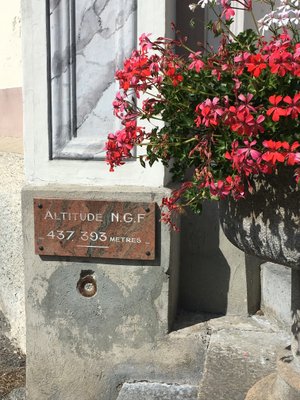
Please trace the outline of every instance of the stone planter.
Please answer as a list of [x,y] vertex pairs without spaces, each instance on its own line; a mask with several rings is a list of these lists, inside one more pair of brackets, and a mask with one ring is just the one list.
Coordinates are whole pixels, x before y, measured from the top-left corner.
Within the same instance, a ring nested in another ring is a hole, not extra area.
[[249,195],[244,199],[237,201],[230,198],[220,202],[220,221],[225,234],[232,243],[245,252],[276,263],[300,269],[300,188],[297,187],[293,174],[293,169],[285,167],[281,170],[277,176],[268,176],[257,179],[254,183],[254,190],[253,194]]

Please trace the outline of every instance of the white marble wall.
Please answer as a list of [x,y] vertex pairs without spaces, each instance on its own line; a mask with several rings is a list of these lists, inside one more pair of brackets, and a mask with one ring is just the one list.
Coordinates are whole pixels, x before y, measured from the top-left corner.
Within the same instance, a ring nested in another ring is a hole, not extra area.
[[52,131],[52,158],[94,159],[104,155],[103,148],[108,133],[117,130],[119,121],[112,116],[112,102],[118,88],[114,78],[115,70],[121,66],[124,58],[130,54],[136,43],[136,19],[137,0],[132,0],[52,0],[49,5],[50,17],[49,21],[50,33],[51,79]]
[[[54,57],[54,48],[57,48],[56,65],[49,57],[47,34],[50,30],[45,23],[45,18],[50,7],[55,12],[55,8],[64,3],[70,6],[87,6],[87,0],[44,0],[27,0],[22,2],[22,23],[24,82],[24,136],[25,170],[27,182],[42,185],[50,183],[101,186],[125,185],[134,186],[157,187],[166,184],[170,178],[163,166],[158,163],[148,168],[142,168],[138,160],[134,159],[111,174],[105,161],[93,161],[96,153],[100,150],[107,132],[98,123],[91,136],[82,136],[78,129],[78,137],[74,138],[70,129],[63,129],[63,121],[67,127],[71,116],[74,112],[76,102],[62,102],[70,96],[74,100],[80,94],[78,82],[76,97],[74,92],[68,94],[67,90],[71,86],[62,84],[57,86],[57,95],[55,100],[49,102],[49,90],[51,79],[47,70],[51,72],[49,65],[58,72],[67,69],[69,64],[63,63],[64,46],[61,44],[67,40],[60,36],[69,31],[60,29],[58,34],[51,33],[52,43],[51,49]],[[132,25],[137,25],[135,40],[144,32],[153,34],[153,37],[172,35],[170,22],[175,20],[175,0],[137,0],[137,18],[135,23],[133,16],[127,20],[124,29],[132,21]],[[107,27],[115,26],[125,13],[131,0],[112,0],[108,2],[120,7],[120,16],[116,19],[116,12],[107,15]],[[108,91],[103,90],[104,94],[101,99],[103,107],[90,105],[91,110],[97,109],[103,115],[112,115],[111,100],[104,101],[104,96],[108,96]],[[93,87],[104,79],[100,75],[101,66],[97,70],[91,69],[85,80]],[[86,46],[84,53],[88,56],[86,59],[91,67],[94,59],[90,57],[91,48]],[[129,34],[121,34],[118,30],[118,34],[114,36],[114,40],[128,40]],[[64,159],[58,159],[58,154],[54,155],[54,159],[49,158],[53,148],[59,152],[61,158],[66,151]],[[51,122],[55,129],[53,143],[49,142],[49,134],[52,130]],[[92,132],[89,127],[90,119],[85,118],[85,132]],[[63,26],[63,14],[57,15],[59,23]],[[116,60],[121,61],[124,55],[118,51]],[[57,114],[52,110],[49,114],[49,104],[57,109]],[[107,57],[117,53],[106,51]],[[73,67],[72,74],[66,81],[74,79]],[[137,154],[144,153],[144,149],[137,149]],[[87,103],[90,99],[86,98],[81,104]],[[98,33],[91,44],[101,35]],[[76,34],[71,38],[75,44]],[[48,20],[54,19],[54,12]],[[95,152],[95,144],[100,146]],[[106,4],[99,1],[94,4]],[[95,47],[95,52],[102,53]],[[99,63],[101,58],[96,55]],[[91,161],[85,161],[89,156]],[[77,60],[78,68],[81,63]],[[68,45],[65,50],[68,54]],[[103,114],[106,109],[108,114]]]

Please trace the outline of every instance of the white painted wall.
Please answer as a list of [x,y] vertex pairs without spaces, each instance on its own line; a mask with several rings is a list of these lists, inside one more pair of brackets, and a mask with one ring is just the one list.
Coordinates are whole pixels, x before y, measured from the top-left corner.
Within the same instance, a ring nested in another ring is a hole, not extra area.
[[0,33],[1,37],[0,46],[0,89],[7,88],[18,87],[22,86],[22,82],[21,39],[21,0],[11,0],[7,2],[3,0],[0,3]]
[[0,301],[0,310],[8,321],[10,326],[7,336],[14,341],[23,352],[25,352],[25,310],[24,287],[24,272],[21,217],[21,191],[23,184],[23,158],[21,154],[0,152],[0,174],[1,178],[0,195]]

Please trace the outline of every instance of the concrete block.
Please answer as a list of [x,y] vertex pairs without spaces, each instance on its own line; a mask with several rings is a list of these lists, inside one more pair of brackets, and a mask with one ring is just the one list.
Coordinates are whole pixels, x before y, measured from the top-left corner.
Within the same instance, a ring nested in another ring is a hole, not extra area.
[[262,265],[261,270],[261,281],[262,289],[261,297],[262,303],[261,305],[262,309],[267,316],[276,320],[282,326],[289,330],[292,323],[291,312],[291,268],[269,262]]
[[[119,386],[128,381],[149,379],[163,382],[197,384],[201,376],[204,360],[205,344],[194,337],[180,337],[168,334],[176,308],[178,245],[179,235],[170,231],[167,226],[157,222],[157,238],[158,255],[155,261],[148,261],[66,258],[39,256],[34,254],[33,198],[51,198],[111,200],[160,203],[162,196],[168,195],[170,189],[122,188],[104,188],[68,186],[64,187],[48,185],[44,187],[25,187],[23,191],[23,211],[26,297],[27,301],[27,400],[38,400],[51,397],[55,392],[58,399],[87,400],[116,400]],[[81,296],[77,289],[77,283],[83,271],[93,271],[97,284],[98,291],[95,296],[88,298]]]
[[187,385],[172,385],[163,383],[145,382],[136,382],[134,383],[126,383],[123,385],[117,400],[153,400],[157,399],[162,400],[197,400],[198,387]]

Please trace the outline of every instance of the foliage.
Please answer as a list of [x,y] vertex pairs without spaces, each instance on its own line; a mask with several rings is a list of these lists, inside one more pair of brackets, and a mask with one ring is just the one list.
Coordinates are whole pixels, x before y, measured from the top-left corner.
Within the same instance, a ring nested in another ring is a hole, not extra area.
[[[172,197],[162,201],[165,208],[162,219],[172,225],[171,214],[187,206],[198,212],[204,199],[221,199],[229,195],[239,200],[252,190],[251,178],[259,174],[276,174],[281,165],[295,166],[295,179],[300,181],[300,120],[300,46],[294,16],[298,9],[295,1],[283,4],[293,16],[283,23],[278,9],[274,10],[261,19],[261,31],[248,30],[236,36],[229,30],[234,16],[234,9],[229,0],[221,0],[221,10],[218,15],[216,9],[217,3],[203,0],[190,5],[191,10],[208,4],[215,9],[216,19],[208,25],[220,39],[218,50],[206,48],[201,51],[188,49],[184,41],[161,38],[151,41],[149,33],[141,36],[139,46],[116,74],[120,89],[113,104],[115,115],[121,119],[123,128],[117,132],[109,134],[107,144],[107,160],[112,171],[132,156],[132,150],[136,145],[145,146],[145,155],[140,157],[141,164],[159,162],[170,166],[175,180],[182,181],[181,187],[173,193]],[[189,51],[189,56],[185,58],[177,55],[175,51],[176,46],[182,46]],[[246,11],[252,12],[252,3],[239,3]],[[268,41],[262,34],[269,29],[273,35]],[[192,177],[187,179],[191,171]]]

